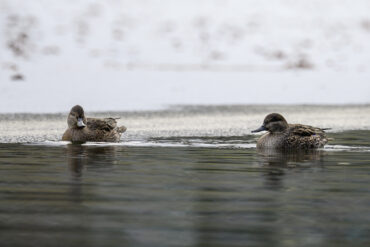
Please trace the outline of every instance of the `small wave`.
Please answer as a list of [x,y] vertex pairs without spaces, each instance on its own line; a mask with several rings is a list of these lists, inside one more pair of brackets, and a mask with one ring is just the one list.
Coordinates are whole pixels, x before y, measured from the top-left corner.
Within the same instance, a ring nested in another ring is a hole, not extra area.
[[[92,142],[81,144],[83,146],[102,146],[100,147],[109,146],[115,146],[138,147],[187,147],[210,148],[223,148],[246,149],[251,149],[256,148],[256,143],[250,143],[230,142],[226,143],[218,142],[213,143],[209,142],[203,142],[197,139],[192,141],[180,142],[165,142],[163,141],[159,142],[142,140],[138,140],[126,141],[117,143],[97,142]],[[335,145],[327,145],[321,150],[332,152],[350,151],[353,152],[370,152],[370,147],[364,146],[357,146]],[[71,143],[67,141],[42,141],[44,142],[26,143],[23,145],[44,146],[51,146],[55,147],[60,146],[66,146]]]
[[193,144],[188,145],[190,146],[197,147],[214,148],[232,148],[247,149],[256,148],[256,144],[246,143],[248,144],[243,144],[237,143],[233,144],[233,143],[224,144],[216,143],[218,144],[204,143],[195,143]]
[[37,142],[23,143],[23,145],[38,146],[66,146],[71,143],[67,141],[44,141],[40,142]]
[[[83,146],[116,146],[139,147],[188,147],[211,148],[233,148],[246,149],[255,148],[257,144],[245,143],[247,144],[239,143],[215,143],[193,142],[189,142],[185,143],[181,142],[157,142],[142,140],[136,140],[134,141],[128,141],[116,143],[98,142],[92,142],[81,144]],[[63,141],[62,141],[43,141],[45,142],[26,143],[23,145],[44,146],[66,146],[72,143]]]
[[81,145],[86,146],[123,146],[142,147],[185,147],[189,146],[184,144],[178,143],[159,143],[155,142],[137,141],[127,141],[125,142],[113,143],[95,142],[85,143]]
[[334,151],[332,152],[341,151],[349,151],[366,152],[370,152],[370,147],[364,146],[355,146],[337,145],[326,145],[323,149],[323,150],[328,151]]
[[247,149],[256,147],[256,144],[251,144],[229,143],[225,144],[219,143],[199,143],[201,142],[193,143],[169,142],[154,142],[148,141],[142,140],[144,141],[129,141],[118,143],[86,143],[81,145],[88,146],[118,146],[139,147],[189,147],[210,148],[241,148],[241,149],[245,148]]

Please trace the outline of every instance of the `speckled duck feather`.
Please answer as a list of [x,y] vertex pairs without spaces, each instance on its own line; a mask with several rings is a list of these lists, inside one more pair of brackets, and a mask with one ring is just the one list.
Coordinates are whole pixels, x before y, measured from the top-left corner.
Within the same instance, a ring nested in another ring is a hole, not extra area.
[[257,148],[261,149],[265,148],[284,149],[312,149],[324,147],[324,145],[329,141],[324,130],[320,128],[307,125],[297,124],[287,124],[286,120],[278,113],[272,113],[267,116],[264,121],[263,127],[265,127],[268,132],[263,135],[257,142]]
[[[122,133],[126,131],[126,127],[122,126],[118,127],[117,122],[115,118],[85,118],[86,123],[86,127],[82,128],[77,128],[69,127],[63,135],[62,139],[63,141],[80,142],[119,142],[121,137]],[[84,118],[84,112],[75,111],[72,113],[80,115]],[[72,110],[70,114],[71,116]]]

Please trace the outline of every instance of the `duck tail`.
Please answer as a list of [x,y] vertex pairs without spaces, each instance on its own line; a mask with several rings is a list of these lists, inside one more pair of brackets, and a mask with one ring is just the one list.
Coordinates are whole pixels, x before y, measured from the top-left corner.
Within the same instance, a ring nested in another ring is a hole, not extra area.
[[117,131],[120,133],[124,133],[127,129],[125,126],[121,126],[117,128]]
[[324,131],[333,129],[331,128],[319,128]]

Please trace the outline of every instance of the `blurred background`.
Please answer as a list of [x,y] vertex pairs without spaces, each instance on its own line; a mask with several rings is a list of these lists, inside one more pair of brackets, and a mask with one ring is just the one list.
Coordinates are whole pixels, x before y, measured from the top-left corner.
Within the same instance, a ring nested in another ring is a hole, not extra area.
[[[99,0],[0,0],[0,246],[92,246],[303,246],[370,246],[370,17],[370,0]],[[300,123],[328,129],[330,141],[323,149],[305,152],[261,152],[256,149],[258,135],[250,132],[262,125],[264,117],[270,112],[279,112],[291,123]],[[60,141],[67,127],[67,115],[72,106],[82,104],[88,117],[116,117],[119,124],[128,128],[118,143],[90,143],[75,145]]]
[[370,1],[366,0],[303,0],[299,1],[287,0],[188,0],[184,1],[162,0],[63,0],[0,0],[0,113],[20,112],[43,113],[67,112],[74,104],[81,104],[89,111],[127,111],[161,109],[172,105],[257,104],[361,104],[370,102]]

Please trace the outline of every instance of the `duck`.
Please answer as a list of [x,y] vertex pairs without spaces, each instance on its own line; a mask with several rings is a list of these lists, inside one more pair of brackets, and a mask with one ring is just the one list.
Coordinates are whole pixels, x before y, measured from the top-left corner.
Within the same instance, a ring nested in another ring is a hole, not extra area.
[[251,132],[254,133],[264,131],[269,131],[259,138],[257,142],[257,149],[283,149],[287,150],[296,149],[313,149],[322,148],[328,141],[325,131],[328,128],[320,128],[307,125],[299,124],[289,124],[286,120],[281,114],[277,113],[271,113],[266,116],[261,127]]
[[69,141],[73,143],[98,142],[119,142],[122,134],[128,129],[125,126],[117,127],[117,118],[86,118],[85,116],[84,109],[80,105],[76,105],[71,108],[70,112],[67,118],[68,128],[64,133],[62,137],[62,141]]

